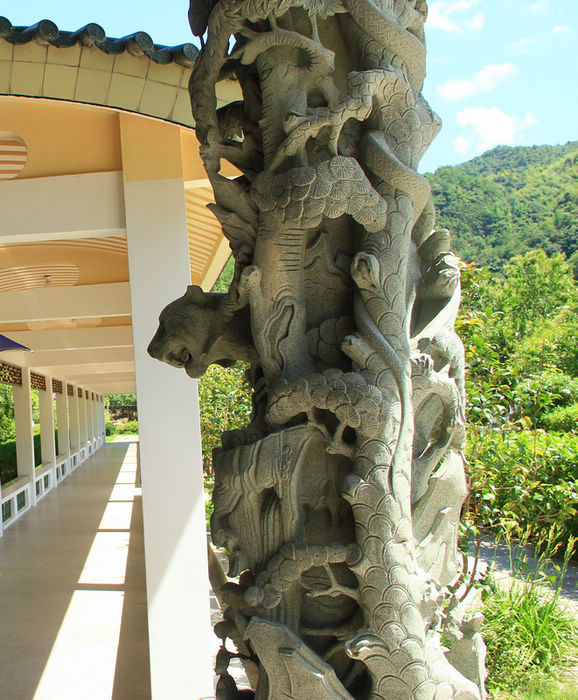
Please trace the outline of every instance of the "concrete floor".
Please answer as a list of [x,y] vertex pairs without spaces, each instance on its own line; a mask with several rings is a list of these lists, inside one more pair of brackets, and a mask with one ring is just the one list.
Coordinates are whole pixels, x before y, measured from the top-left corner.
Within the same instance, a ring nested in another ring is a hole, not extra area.
[[150,696],[145,580],[140,489],[135,487],[136,463],[136,443],[119,443],[103,447],[8,529],[0,540],[0,698],[6,700],[148,700]]

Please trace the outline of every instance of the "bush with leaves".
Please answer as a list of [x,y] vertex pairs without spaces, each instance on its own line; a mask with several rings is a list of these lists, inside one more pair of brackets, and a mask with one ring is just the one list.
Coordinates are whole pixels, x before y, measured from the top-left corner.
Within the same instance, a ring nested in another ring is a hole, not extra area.
[[544,367],[555,367],[558,371],[574,377],[578,377],[578,303],[574,301],[565,306],[556,314],[537,324],[535,329],[531,335],[525,337],[517,346],[512,354],[512,362],[520,367],[522,372],[539,373]]
[[[505,268],[506,278],[493,277],[489,270],[466,265],[463,271],[463,304],[457,327],[464,341],[467,367],[468,435],[467,455],[471,477],[470,510],[465,521],[478,527],[492,527],[502,530],[514,529],[519,533],[532,523],[537,537],[544,534],[555,520],[561,522],[560,540],[565,541],[571,533],[578,534],[576,518],[577,437],[571,433],[575,410],[571,407],[578,403],[578,381],[574,345],[568,342],[563,353],[559,341],[567,332],[568,311],[577,305],[576,285],[569,267],[562,256],[547,257],[542,251],[532,251],[513,259]],[[538,363],[534,348],[548,346],[552,348]],[[544,431],[569,429],[566,433],[548,433]]]
[[468,520],[479,526],[491,527],[519,534],[530,529],[534,537],[547,537],[553,524],[557,526],[557,543],[565,543],[571,535],[578,536],[578,435],[550,433],[540,430],[519,430],[519,426],[512,426],[511,430],[493,430],[479,426],[469,426],[467,455],[470,474],[470,494]]
[[13,389],[11,385],[0,384],[0,444],[13,440],[15,436],[14,410],[13,397]]
[[126,434],[130,435],[134,435],[138,434],[139,430],[138,421],[133,420],[131,421],[127,421],[126,423],[122,423],[116,426],[117,430],[116,432],[121,435],[125,435]]
[[568,406],[560,406],[542,417],[541,422],[544,428],[550,431],[567,432],[575,432],[578,426],[578,402]]
[[499,297],[500,307],[504,314],[503,321],[507,332],[513,333],[513,338],[518,342],[540,330],[539,336],[543,337],[545,332],[541,328],[546,320],[554,320],[561,311],[575,306],[577,295],[571,268],[562,253],[548,257],[543,250],[532,250],[523,255],[514,257],[504,268],[505,279]]
[[237,429],[245,427],[249,422],[252,410],[251,401],[251,388],[245,377],[245,367],[239,363],[231,368],[224,368],[218,365],[212,365],[199,381],[199,396],[203,461],[203,466],[206,473],[212,473],[211,457],[213,449],[221,444],[221,436],[224,431]]

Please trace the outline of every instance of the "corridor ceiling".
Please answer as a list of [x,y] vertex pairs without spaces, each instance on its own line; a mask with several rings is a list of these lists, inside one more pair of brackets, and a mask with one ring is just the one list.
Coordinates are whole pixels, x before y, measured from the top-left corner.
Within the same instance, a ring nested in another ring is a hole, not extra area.
[[[210,290],[229,254],[229,248],[216,219],[206,205],[214,200],[200,158],[190,111],[187,84],[197,50],[194,46],[160,47],[142,32],[120,39],[109,39],[98,25],[89,25],[75,32],[62,32],[47,19],[30,28],[15,27],[0,17],[0,308],[0,331],[34,352],[9,351],[2,353],[2,360],[105,394],[135,391],[129,268],[123,186],[127,171],[142,170],[144,180],[162,179],[166,163],[151,154],[151,141],[178,143],[192,282]],[[221,105],[237,98],[237,85],[228,79],[220,84],[218,96]],[[135,160],[134,138],[141,140]],[[131,156],[124,144],[132,139]]]

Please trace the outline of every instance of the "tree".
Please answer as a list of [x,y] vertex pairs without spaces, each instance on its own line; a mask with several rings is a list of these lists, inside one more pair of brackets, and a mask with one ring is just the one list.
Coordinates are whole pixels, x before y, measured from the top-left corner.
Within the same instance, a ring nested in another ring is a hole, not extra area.
[[563,254],[556,254],[549,258],[543,250],[533,250],[521,256],[516,256],[505,268],[506,279],[501,297],[501,307],[504,313],[504,319],[520,341],[537,329],[543,322],[573,303],[576,299],[576,292],[570,267]]

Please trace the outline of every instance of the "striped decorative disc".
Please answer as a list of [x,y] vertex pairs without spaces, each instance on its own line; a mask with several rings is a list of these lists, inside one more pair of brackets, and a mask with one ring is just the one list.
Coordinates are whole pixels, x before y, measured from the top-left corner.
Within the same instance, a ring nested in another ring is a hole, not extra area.
[[0,269],[0,292],[50,287],[73,286],[78,283],[80,273],[79,269],[74,263],[60,263],[12,267]]
[[15,178],[22,170],[27,160],[27,148],[23,140],[18,136],[14,134],[0,131],[0,180],[6,180]]

